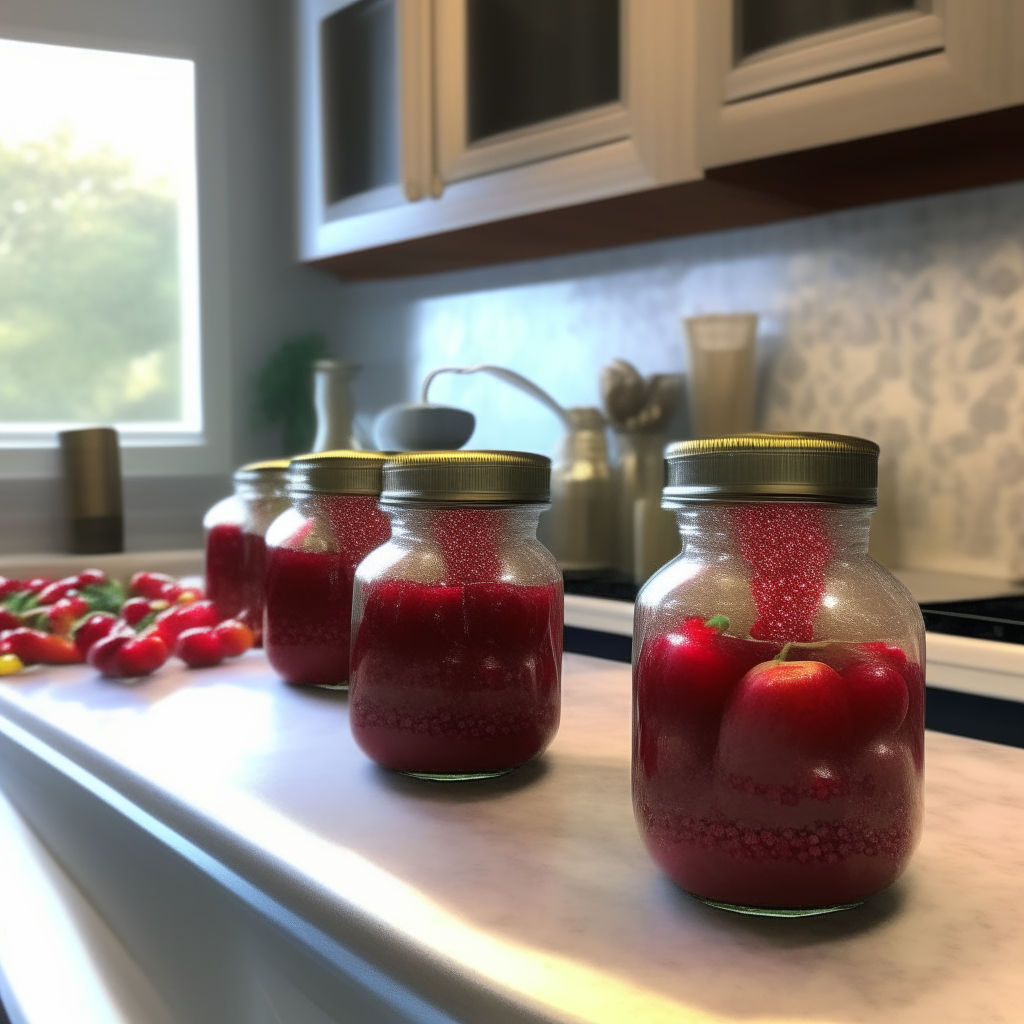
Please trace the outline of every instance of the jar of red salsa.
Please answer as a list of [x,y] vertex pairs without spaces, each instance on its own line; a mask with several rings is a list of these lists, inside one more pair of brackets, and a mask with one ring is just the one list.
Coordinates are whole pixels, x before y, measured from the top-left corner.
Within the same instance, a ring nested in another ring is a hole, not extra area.
[[675,509],[684,551],[647,581],[636,602],[634,637],[633,794],[638,827],[653,859],[683,889],[708,902],[746,912],[781,915],[819,913],[854,905],[890,885],[903,871],[918,841],[921,827],[924,720],[924,628],[920,609],[904,585],[867,554],[870,517],[876,505],[878,446],[864,439],[822,434],[753,434],[675,443],[668,448],[663,507]]
[[547,748],[559,723],[563,614],[562,576],[554,556],[536,538],[538,519],[549,503],[550,459],[518,452],[460,451],[405,454],[385,464],[381,504],[391,519],[392,539],[364,561],[357,571],[354,592],[350,720],[355,739],[368,756],[382,766],[422,778],[448,780],[482,778],[502,774],[531,760]]
[[205,573],[207,597],[214,601],[221,618],[239,618],[251,628],[259,643],[262,631],[265,566],[265,535],[268,527],[287,506],[286,481],[287,459],[248,463],[233,474],[234,493],[213,506],[204,517],[206,558]]
[[288,491],[291,507],[275,521],[268,532],[265,631],[264,647],[270,664],[290,684],[344,688],[348,684],[353,577],[357,566],[369,552],[386,542],[391,532],[387,517],[377,508],[384,454],[376,452],[342,450],[293,458],[288,471]]

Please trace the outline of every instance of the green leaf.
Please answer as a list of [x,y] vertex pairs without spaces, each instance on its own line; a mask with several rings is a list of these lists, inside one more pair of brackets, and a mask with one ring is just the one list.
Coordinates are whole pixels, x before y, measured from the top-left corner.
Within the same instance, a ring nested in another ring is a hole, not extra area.
[[256,378],[257,408],[268,423],[281,423],[285,454],[290,455],[308,452],[312,445],[316,430],[316,420],[313,402],[313,363],[327,352],[326,340],[322,335],[313,333],[285,340],[269,357]]
[[23,616],[33,609],[39,606],[38,594],[32,591],[26,590],[13,593],[3,602],[3,606],[8,610],[14,614]]
[[111,580],[106,583],[87,586],[80,591],[81,596],[89,604],[91,612],[107,612],[117,615],[126,598],[124,586],[119,580]]

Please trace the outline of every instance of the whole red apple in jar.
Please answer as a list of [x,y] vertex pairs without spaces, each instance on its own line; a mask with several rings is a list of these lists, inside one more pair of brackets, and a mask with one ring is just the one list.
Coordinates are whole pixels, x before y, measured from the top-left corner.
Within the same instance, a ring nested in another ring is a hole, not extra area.
[[684,544],[683,555],[654,575],[638,596],[635,626],[633,792],[638,828],[652,859],[682,888],[705,901],[749,913],[795,915],[819,913],[855,905],[890,885],[901,875],[918,841],[921,822],[924,709],[924,630],[918,606],[900,582],[867,555],[868,526],[876,495],[878,448],[869,441],[835,435],[750,435],[678,443],[669,447],[665,506],[675,509]]

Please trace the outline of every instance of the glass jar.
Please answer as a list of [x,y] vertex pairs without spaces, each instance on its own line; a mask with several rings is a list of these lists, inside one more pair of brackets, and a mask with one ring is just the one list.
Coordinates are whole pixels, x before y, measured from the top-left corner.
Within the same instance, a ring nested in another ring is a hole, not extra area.
[[387,768],[428,779],[471,779],[500,775],[533,759],[547,747],[559,725],[563,622],[562,576],[554,556],[535,538],[539,516],[549,505],[550,459],[525,453],[456,451],[406,454],[386,463],[381,504],[391,519],[392,539],[369,556],[357,570],[354,590],[350,722],[357,743],[372,760]]
[[878,447],[862,439],[821,434],[755,434],[675,443],[668,448],[664,507],[675,509],[684,551],[649,580],[637,599],[634,632],[633,792],[637,823],[650,855],[679,886],[705,901],[747,912],[784,915],[822,912],[853,905],[885,888],[902,873],[918,841],[922,817],[924,698],[924,626],[918,605],[902,583],[867,554],[869,523],[876,501]]
[[382,453],[344,450],[299,457],[291,461],[288,473],[288,493],[292,506],[274,522],[267,534],[267,579],[264,647],[271,666],[290,684],[344,688],[348,685],[353,576],[363,557],[389,539],[389,519],[376,507],[381,485]]
[[261,643],[265,573],[265,535],[269,526],[288,505],[284,481],[289,460],[272,460],[247,464],[233,474],[234,493],[213,506],[204,516],[205,544],[205,576],[207,597],[215,603],[219,615],[223,618],[239,618],[253,630],[257,644]]

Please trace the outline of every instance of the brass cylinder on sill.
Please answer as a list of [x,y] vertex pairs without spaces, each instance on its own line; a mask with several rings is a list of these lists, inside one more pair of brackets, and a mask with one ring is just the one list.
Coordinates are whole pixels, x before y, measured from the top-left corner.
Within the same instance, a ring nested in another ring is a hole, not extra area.
[[114,553],[124,551],[124,529],[121,472],[118,434],[113,428],[100,427],[59,432],[65,487],[65,496],[68,521],[68,544],[70,552],[81,554]]

